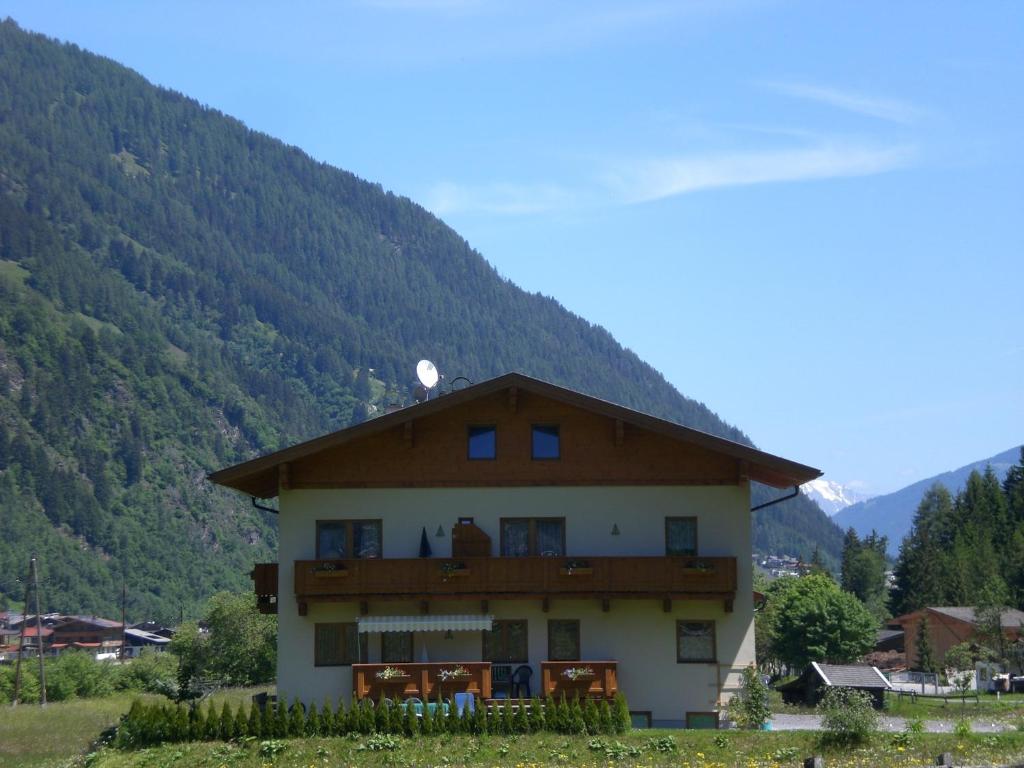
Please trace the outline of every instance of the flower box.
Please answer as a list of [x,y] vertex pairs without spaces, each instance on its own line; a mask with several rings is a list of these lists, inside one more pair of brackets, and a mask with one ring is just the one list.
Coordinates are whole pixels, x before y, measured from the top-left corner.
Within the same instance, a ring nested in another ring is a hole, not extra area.
[[437,679],[442,682],[459,681],[469,680],[472,677],[470,671],[464,667],[459,666],[452,668],[443,668],[439,670],[436,675]]
[[573,682],[588,682],[596,679],[596,674],[592,667],[569,667],[561,671],[561,677]]
[[411,679],[411,675],[403,670],[389,666],[375,673],[375,678],[383,683],[398,682],[404,682]]
[[559,569],[559,574],[565,576],[588,575],[592,575],[594,570],[590,567],[579,567],[575,568],[567,567],[563,567]]

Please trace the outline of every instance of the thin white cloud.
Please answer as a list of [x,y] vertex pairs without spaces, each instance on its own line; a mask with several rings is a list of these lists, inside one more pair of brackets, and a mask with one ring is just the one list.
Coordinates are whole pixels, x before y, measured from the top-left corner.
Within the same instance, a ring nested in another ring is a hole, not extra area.
[[549,184],[524,185],[520,184],[498,183],[474,186],[462,185],[451,182],[440,182],[427,191],[425,198],[425,206],[437,215],[456,213],[480,213],[504,215],[529,215],[565,209],[574,205],[576,194],[561,186]]
[[922,110],[914,105],[904,101],[876,97],[825,86],[791,82],[771,82],[764,85],[771,90],[789,96],[825,104],[848,111],[896,123],[911,123],[921,116]]
[[759,184],[874,175],[906,166],[916,154],[912,146],[875,147],[850,145],[825,145],[820,147],[661,158],[623,168],[608,177],[608,183],[622,201],[634,203],[651,201],[673,196],[711,189]]

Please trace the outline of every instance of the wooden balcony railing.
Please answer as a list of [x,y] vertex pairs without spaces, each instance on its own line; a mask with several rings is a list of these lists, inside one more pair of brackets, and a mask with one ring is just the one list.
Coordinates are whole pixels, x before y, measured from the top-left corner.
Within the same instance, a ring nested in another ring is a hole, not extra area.
[[602,599],[637,597],[723,600],[730,611],[737,586],[737,562],[733,557],[618,556],[590,557],[507,557],[384,559],[357,559],[294,562],[295,592],[302,613],[307,602],[395,599],[421,600],[442,599],[542,599],[560,597],[594,597]]
[[[375,702],[383,696],[392,700],[402,700],[409,697],[417,697],[424,701],[436,701],[439,697],[448,699],[458,692],[472,692],[477,699],[487,699],[491,697],[491,662],[442,662],[429,663],[353,664],[353,692],[356,699],[369,698]],[[396,670],[403,675],[398,677],[378,677],[385,669]],[[451,675],[458,670],[465,670],[465,675]]]
[[542,692],[544,696],[557,698],[564,695],[568,698],[613,698],[617,692],[617,662],[613,661],[541,661]]

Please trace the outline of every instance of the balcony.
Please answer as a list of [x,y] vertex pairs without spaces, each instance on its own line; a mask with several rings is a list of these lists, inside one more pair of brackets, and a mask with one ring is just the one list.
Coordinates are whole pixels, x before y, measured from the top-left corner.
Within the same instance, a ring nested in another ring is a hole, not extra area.
[[[438,599],[537,599],[546,602],[555,598],[600,598],[607,611],[610,599],[635,598],[662,598],[668,611],[672,599],[695,600],[723,600],[727,611],[731,611],[737,583],[736,557],[615,556],[609,557],[558,557],[491,557],[323,560],[294,562],[294,585],[300,614],[304,616],[308,602],[335,602],[381,600],[413,600],[425,602]],[[253,571],[258,589],[270,589],[269,564]],[[272,592],[256,593],[276,603],[276,572]]]
[[563,695],[567,698],[613,698],[618,691],[617,680],[617,661],[542,661],[541,667],[542,696],[559,698]]
[[376,701],[382,697],[397,701],[412,697],[434,701],[439,698],[448,699],[456,693],[467,692],[482,700],[491,699],[491,662],[450,662],[446,663],[426,663],[352,664],[354,698]]
[[260,612],[266,614],[277,614],[278,582],[278,563],[262,563],[255,564],[250,576],[254,583],[254,590],[257,600],[257,606]]

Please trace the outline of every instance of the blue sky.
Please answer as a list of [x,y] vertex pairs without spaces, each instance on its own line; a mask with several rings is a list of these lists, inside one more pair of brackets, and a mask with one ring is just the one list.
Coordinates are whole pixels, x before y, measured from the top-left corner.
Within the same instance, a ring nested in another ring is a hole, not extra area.
[[822,467],[828,477],[877,494],[996,453],[1024,441],[1024,45],[1024,3],[699,2],[561,3],[472,0],[384,0],[350,3],[0,2],[0,11],[26,26],[101,53],[329,162],[412,198],[444,218],[505,275],[527,290],[553,295],[572,311],[604,326],[677,386],[747,432],[764,449]]

